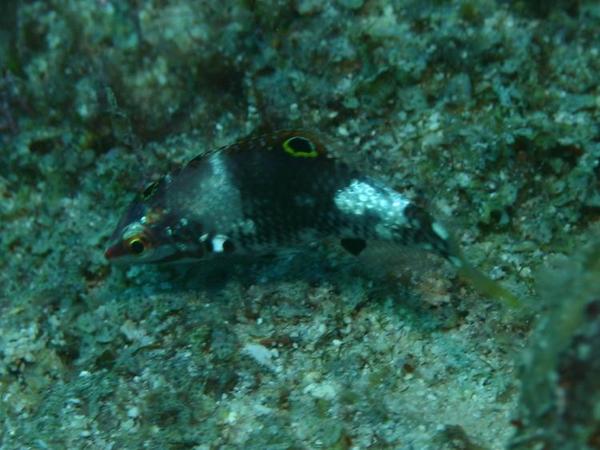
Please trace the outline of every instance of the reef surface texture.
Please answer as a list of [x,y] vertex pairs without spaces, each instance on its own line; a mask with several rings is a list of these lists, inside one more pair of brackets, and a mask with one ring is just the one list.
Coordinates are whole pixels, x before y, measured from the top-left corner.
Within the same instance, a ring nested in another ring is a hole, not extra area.
[[[600,448],[600,85],[600,6],[596,0],[477,0],[302,0],[230,1],[4,0],[0,22],[0,449],[400,449],[404,450],[531,449],[591,450]],[[478,293],[440,258],[417,251],[384,248],[354,259],[325,242],[303,254],[211,265],[112,267],[102,253],[122,210],[144,184],[198,154],[254,133],[293,127],[315,130],[326,137],[332,151],[422,202],[455,233],[468,259],[519,297],[524,307],[513,311]]]

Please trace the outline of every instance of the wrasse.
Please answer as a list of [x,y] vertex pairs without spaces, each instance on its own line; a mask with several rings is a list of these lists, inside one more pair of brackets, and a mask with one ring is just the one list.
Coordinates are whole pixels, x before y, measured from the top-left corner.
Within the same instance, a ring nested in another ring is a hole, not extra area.
[[305,244],[326,237],[335,237],[343,248],[354,255],[360,254],[370,241],[384,241],[402,245],[420,247],[438,254],[446,259],[486,294],[499,298],[513,306],[517,304],[517,298],[467,263],[447,230],[422,208],[381,181],[366,175],[328,154],[324,145],[313,133],[291,130],[246,139],[192,159],[187,165],[151,184],[133,201],[118,224],[105,255],[107,259],[116,263],[159,263],[198,260],[230,253],[257,255],[271,253],[277,249]]

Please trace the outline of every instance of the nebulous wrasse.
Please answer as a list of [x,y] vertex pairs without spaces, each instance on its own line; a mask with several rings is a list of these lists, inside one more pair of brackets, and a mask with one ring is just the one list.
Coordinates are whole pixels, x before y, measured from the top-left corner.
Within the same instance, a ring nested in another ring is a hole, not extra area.
[[426,211],[384,183],[331,156],[316,135],[305,131],[290,130],[246,139],[192,159],[188,164],[151,184],[133,201],[118,224],[104,256],[115,263],[155,263],[200,260],[232,253],[256,255],[269,253],[285,247],[298,247],[319,239],[335,237],[344,249],[357,256],[372,241],[384,241],[407,246],[416,246],[438,254],[446,259],[483,291],[512,305],[518,302],[514,296],[467,263],[447,230]]

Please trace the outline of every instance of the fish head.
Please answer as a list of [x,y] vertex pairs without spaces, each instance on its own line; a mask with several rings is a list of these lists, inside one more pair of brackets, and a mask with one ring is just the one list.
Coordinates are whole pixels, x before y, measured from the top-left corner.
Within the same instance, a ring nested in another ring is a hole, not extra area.
[[104,254],[106,259],[113,263],[122,264],[149,263],[161,262],[170,258],[178,251],[168,233],[170,220],[172,222],[172,216],[164,206],[164,196],[156,194],[158,183],[153,183],[141,193],[137,197],[128,207],[119,222],[112,236],[108,247]]

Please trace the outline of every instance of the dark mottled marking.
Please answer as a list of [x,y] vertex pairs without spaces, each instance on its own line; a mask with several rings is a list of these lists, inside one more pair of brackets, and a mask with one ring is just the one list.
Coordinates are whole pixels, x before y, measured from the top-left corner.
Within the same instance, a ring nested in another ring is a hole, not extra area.
[[366,242],[364,239],[356,238],[341,238],[340,243],[344,249],[353,255],[358,256],[366,247]]
[[[340,187],[340,178],[346,175],[334,161],[326,158],[290,158],[285,152],[270,152],[265,149],[258,148],[254,151],[242,153],[229,153],[225,159],[231,178],[242,195],[242,212],[244,217],[252,218],[256,229],[252,237],[244,237],[244,243],[253,239],[258,244],[284,244],[298,239],[303,230],[311,229],[323,234],[335,234],[339,225],[333,221],[328,213],[335,210],[334,195]],[[357,220],[353,217],[341,218],[335,217],[339,221],[349,225]],[[298,194],[311,198],[309,202],[297,201]],[[234,236],[239,241],[241,236]]]

